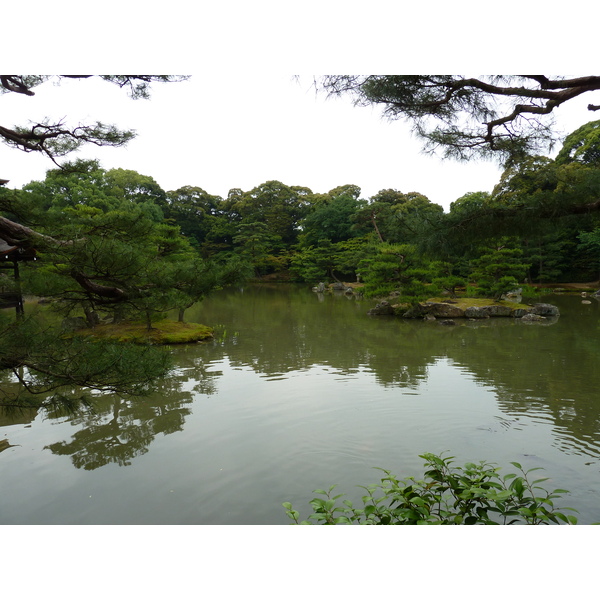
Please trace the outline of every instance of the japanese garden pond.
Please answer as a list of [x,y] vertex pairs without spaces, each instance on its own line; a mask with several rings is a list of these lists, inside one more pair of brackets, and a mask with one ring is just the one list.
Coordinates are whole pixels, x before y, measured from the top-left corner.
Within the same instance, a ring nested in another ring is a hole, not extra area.
[[360,486],[379,482],[382,467],[401,477],[422,475],[423,452],[448,453],[459,464],[489,460],[511,473],[510,461],[520,462],[524,468],[543,467],[547,489],[565,488],[572,492],[559,504],[576,507],[580,524],[600,521],[600,388],[599,301],[583,304],[580,296],[553,295],[534,300],[558,305],[561,317],[542,323],[525,323],[509,318],[458,321],[452,328],[429,322],[366,315],[374,303],[340,295],[315,295],[307,285],[254,285],[220,292],[186,312],[186,319],[215,327],[214,342],[173,347],[177,368],[148,398],[133,400],[99,396],[94,414],[59,416],[34,411],[0,419],[0,524],[288,524],[282,502],[291,501],[305,518],[313,490],[334,484],[352,500],[361,498]]

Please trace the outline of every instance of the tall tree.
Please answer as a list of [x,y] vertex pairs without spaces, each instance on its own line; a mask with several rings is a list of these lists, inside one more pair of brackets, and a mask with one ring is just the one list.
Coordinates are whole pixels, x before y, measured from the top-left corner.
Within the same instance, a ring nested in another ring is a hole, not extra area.
[[305,247],[318,244],[326,240],[335,243],[347,240],[360,235],[355,226],[355,217],[360,209],[366,205],[366,201],[360,199],[360,188],[352,184],[335,188],[324,195],[320,196],[313,206],[311,211],[302,222],[301,244]]
[[[138,260],[127,243],[132,233],[151,232],[162,219],[161,208],[146,200],[140,203],[131,197],[131,186],[119,196],[112,193],[116,182],[126,179],[118,172],[109,186],[104,173],[95,161],[61,164],[61,169],[51,173],[47,182],[34,182],[26,191],[2,190],[0,194],[0,237],[10,245],[35,246],[44,258],[44,267],[34,272],[45,280],[43,294],[57,292],[62,304],[80,300],[91,310],[97,304],[110,305],[128,299],[131,290],[126,287],[128,271]],[[72,409],[88,390],[112,391],[122,394],[139,394],[149,390],[151,383],[169,371],[169,354],[161,349],[111,343],[91,343],[86,340],[68,337],[50,321],[29,314],[16,321],[0,310],[0,370],[11,375],[11,385],[0,391],[0,405],[55,405]],[[103,146],[121,146],[134,137],[134,132],[97,122],[92,125],[66,125],[62,120],[53,122],[46,120],[30,126],[0,127],[0,140],[17,149],[45,154],[54,162],[87,143]],[[182,78],[167,76],[100,76],[104,80],[128,89],[132,98],[147,98],[151,82],[177,80]],[[52,78],[44,76],[9,76],[0,76],[0,92],[34,96],[34,88]],[[29,282],[34,290],[36,283],[34,276]],[[132,206],[138,212],[132,217]]]
[[284,244],[292,244],[296,242],[299,231],[299,222],[307,213],[311,204],[312,193],[310,189],[297,186],[288,186],[278,181],[272,180],[264,183],[247,192],[231,191],[228,200],[228,212],[245,223],[253,223],[260,222],[266,224],[271,234],[278,236]]

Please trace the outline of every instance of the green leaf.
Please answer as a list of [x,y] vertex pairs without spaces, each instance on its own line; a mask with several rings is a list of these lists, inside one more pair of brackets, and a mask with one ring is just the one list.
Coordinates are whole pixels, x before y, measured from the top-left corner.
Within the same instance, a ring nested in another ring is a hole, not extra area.
[[511,483],[510,488],[514,490],[515,492],[519,497],[522,496],[524,490],[523,479],[522,477],[518,477]]

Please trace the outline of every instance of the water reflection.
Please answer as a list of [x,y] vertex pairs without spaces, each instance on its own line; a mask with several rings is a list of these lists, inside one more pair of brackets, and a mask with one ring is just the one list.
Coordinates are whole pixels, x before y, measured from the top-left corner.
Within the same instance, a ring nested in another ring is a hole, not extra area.
[[600,348],[597,344],[599,304],[582,305],[578,298],[553,296],[541,300],[560,305],[562,316],[539,324],[504,318],[481,321],[458,320],[456,327],[443,327],[436,323],[380,317],[365,318],[368,302],[350,301],[345,297],[318,299],[317,294],[303,293],[278,287],[262,287],[222,295],[219,299],[198,308],[195,320],[229,320],[228,327],[236,332],[231,335],[223,334],[210,350],[212,358],[228,357],[232,364],[251,368],[267,377],[276,378],[293,371],[309,369],[312,365],[329,365],[348,376],[363,370],[373,373],[378,384],[387,387],[415,388],[427,378],[430,367],[441,357],[446,357],[483,384],[495,390],[499,406],[509,419],[529,414],[554,425],[557,445],[565,451],[580,452],[598,457],[600,453],[600,372],[596,367],[600,360]]
[[61,441],[47,446],[54,454],[71,456],[74,466],[88,470],[113,462],[125,467],[135,457],[145,454],[156,436],[181,431],[195,396],[215,394],[221,373],[205,367],[227,360],[233,369],[250,368],[268,382],[283,381],[295,372],[307,372],[314,366],[329,368],[341,380],[357,380],[361,375],[372,374],[379,386],[415,389],[428,378],[429,369],[443,356],[485,385],[494,389],[507,426],[528,415],[531,422],[546,422],[554,425],[554,444],[563,451],[600,458],[600,405],[596,391],[600,388],[600,372],[595,368],[600,359],[600,349],[595,342],[598,320],[589,321],[596,306],[579,307],[573,298],[561,299],[563,317],[552,321],[553,327],[525,324],[512,319],[461,322],[452,328],[429,322],[364,317],[369,304],[341,296],[323,299],[299,289],[267,286],[222,294],[191,311],[189,319],[217,324],[214,343],[174,348],[178,369],[147,399],[128,401],[107,396],[97,403],[96,414],[72,419],[77,429],[70,441]]
[[[147,522],[169,522],[178,515],[181,523],[268,522],[284,500],[336,482],[345,490],[378,479],[370,470],[374,465],[394,469],[392,461],[400,460],[401,470],[420,466],[419,452],[452,450],[471,460],[487,459],[505,462],[538,452],[537,463],[567,477],[555,487],[579,486],[586,494],[598,478],[597,465],[591,479],[584,470],[600,460],[600,375],[596,369],[600,356],[597,343],[599,304],[581,305],[576,298],[551,298],[561,308],[561,317],[548,326],[503,319],[458,322],[453,328],[434,323],[366,316],[371,303],[340,296],[319,298],[309,290],[293,286],[265,286],[222,292],[190,310],[187,319],[215,326],[215,339],[211,343],[173,347],[177,369],[147,398],[129,399],[107,396],[98,397],[94,413],[69,417],[31,412],[19,418],[0,417],[11,445],[0,454],[0,468],[8,455],[13,462],[14,486],[21,480],[42,481],[33,460],[29,460],[22,440],[29,439],[14,425],[31,423],[31,436],[44,434],[43,451],[73,471],[93,471],[106,498],[125,484],[108,465],[138,467],[128,494],[154,498],[157,480],[169,480],[168,487],[185,489],[175,510],[170,504],[175,496],[158,496]],[[65,514],[82,510],[70,493],[63,501]],[[118,510],[113,507],[109,516],[96,516],[96,521],[116,522]],[[123,507],[122,522],[136,522]],[[232,490],[242,488],[242,501]],[[556,455],[566,459],[559,469]],[[81,522],[95,522],[86,513]],[[20,510],[16,494],[14,514]]]
[[71,422],[77,429],[70,441],[60,441],[46,446],[54,455],[70,456],[74,467],[92,470],[113,463],[123,466],[130,466],[133,458],[146,454],[155,437],[183,431],[186,417],[191,413],[191,406],[195,394],[209,395],[215,392],[214,378],[216,373],[207,373],[202,360],[189,351],[192,346],[174,349],[178,366],[168,379],[164,379],[150,397],[126,399],[113,395],[102,396],[95,403],[93,413],[72,416]]

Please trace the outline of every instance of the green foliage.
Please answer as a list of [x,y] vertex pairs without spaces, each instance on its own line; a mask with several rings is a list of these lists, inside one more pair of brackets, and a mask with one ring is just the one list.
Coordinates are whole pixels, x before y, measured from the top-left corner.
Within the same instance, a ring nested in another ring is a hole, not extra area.
[[577,162],[596,166],[600,165],[600,120],[587,123],[570,134],[566,137],[561,150],[556,158],[556,163],[561,164],[571,162]]
[[[45,297],[60,317],[86,321],[90,328],[108,321],[143,320],[149,332],[154,321],[170,309],[178,309],[181,322],[185,309],[220,287],[237,282],[246,276],[245,266],[237,257],[226,262],[203,260],[177,226],[163,219],[164,193],[152,178],[121,169],[105,172],[96,161],[75,161],[60,169],[48,171],[45,182],[33,182],[7,199],[11,209],[23,222],[34,225],[41,235],[37,241],[38,260],[20,270],[23,294]],[[0,328],[0,369],[11,370],[19,385],[5,398],[5,403],[34,402],[34,398],[68,398],[58,391],[67,386],[75,386],[83,390],[110,390],[125,394],[138,394],[149,390],[149,383],[166,374],[168,368],[163,355],[152,349],[136,348],[123,344],[73,339],[60,329],[60,321],[49,328],[47,315],[33,315]],[[4,276],[0,284],[9,291],[14,287]]]
[[453,269],[453,265],[447,262],[439,261],[431,264],[433,270],[437,271],[438,275],[432,279],[432,283],[438,288],[446,292],[450,297],[455,298],[457,294],[457,288],[466,286],[467,282],[465,278],[455,275]]
[[311,246],[301,249],[294,253],[290,261],[290,272],[296,278],[306,282],[313,283],[330,279],[330,274],[333,267],[333,259],[331,249],[331,244],[327,242],[326,247],[322,244],[315,248]]
[[[528,282],[560,282],[563,274],[572,275],[574,268],[574,259],[578,258],[576,241],[571,239],[575,232],[564,231],[553,235],[540,236],[533,239],[523,241],[523,260],[531,265],[528,270]],[[576,276],[574,280],[580,280]]]
[[443,212],[443,208],[439,205],[431,203],[423,194],[412,192],[406,194],[394,189],[385,189],[380,191],[369,199],[369,203],[359,208],[353,218],[357,227],[373,231],[377,240],[390,243],[419,243],[422,234],[431,227],[432,222],[436,221]]
[[290,260],[290,272],[297,278],[303,281],[314,283],[321,281],[339,280],[342,276],[346,280],[355,280],[357,276],[357,267],[361,260],[373,252],[373,247],[369,245],[368,241],[362,238],[353,238],[351,239],[333,244],[328,240],[323,240],[315,247],[300,247],[292,256]]
[[518,462],[510,463],[519,471],[501,476],[499,468],[488,462],[467,463],[462,467],[453,466],[453,457],[444,457],[428,453],[420,456],[425,460],[426,469],[423,479],[408,478],[401,480],[386,470],[380,469],[385,475],[379,484],[360,487],[367,492],[362,497],[362,508],[355,508],[350,500],[340,500],[345,494],[332,495],[335,485],[326,490],[313,490],[320,496],[309,501],[314,511],[306,520],[300,521],[300,515],[289,502],[282,503],[289,518],[297,524],[425,525],[429,524],[466,525],[483,524],[487,525],[504,524],[577,524],[577,518],[565,511],[577,512],[570,508],[557,509],[553,502],[569,492],[558,488],[550,492],[540,485],[549,478],[532,479],[530,474],[540,469],[536,468],[525,471]]
[[274,234],[264,222],[257,221],[239,223],[237,229],[238,233],[233,237],[233,241],[236,246],[236,253],[254,267],[255,273],[258,276],[269,272],[269,268],[273,253],[277,252],[277,248],[281,240],[280,236]]
[[379,297],[386,296],[395,291],[400,291],[399,302],[418,302],[435,294],[439,289],[431,283],[435,275],[431,268],[431,263],[422,255],[418,252],[415,246],[407,244],[381,244],[376,247],[376,254],[362,260],[359,266],[361,277],[364,282],[364,293],[366,297]]
[[360,194],[360,189],[355,186],[344,186],[332,190],[314,206],[310,213],[302,221],[302,232],[300,239],[303,246],[315,246],[326,240],[335,243],[347,240],[360,235],[353,226],[353,218],[359,209],[364,206],[366,202],[358,199],[357,190]]
[[217,252],[231,248],[235,229],[233,223],[228,219],[223,210],[223,200],[218,196],[210,195],[201,188],[192,186],[185,186],[174,191],[167,192],[166,205],[164,209],[165,217],[180,228],[181,232],[198,248],[204,257],[214,256]]
[[89,403],[89,390],[112,391],[126,395],[140,395],[148,392],[156,378],[166,375],[171,365],[170,355],[165,350],[148,346],[139,346],[102,341],[94,341],[65,335],[58,325],[53,324],[52,320],[31,312],[25,318],[16,321],[4,313],[0,313],[0,369],[10,371],[15,382],[0,389],[0,406],[55,406],[67,401],[66,407],[72,409],[82,402]]
[[581,232],[579,235],[579,242],[580,240],[579,248],[589,253],[589,262],[596,270],[595,274],[597,277],[600,270],[600,227],[596,227],[594,230],[587,232]]
[[49,171],[45,181],[27,185],[21,195],[26,201],[21,214],[26,220],[40,223],[38,229],[61,241],[39,249],[41,260],[23,277],[30,293],[59,300],[60,309],[66,314],[79,310],[96,314],[96,320],[107,313],[123,318],[145,318],[150,329],[153,320],[166,311],[176,308],[181,311],[201,299],[213,290],[243,278],[245,271],[239,259],[229,260],[225,266],[216,261],[205,261],[198,256],[187,237],[182,235],[179,227],[164,220],[162,207],[168,208],[165,194],[152,178],[128,170],[116,169],[106,172],[94,161],[75,161],[63,169]]
[[499,300],[502,295],[518,287],[524,277],[529,265],[522,261],[523,251],[519,248],[514,247],[514,241],[505,238],[497,243],[494,247],[482,249],[482,253],[479,258],[473,261],[473,270],[471,274],[471,279],[477,282],[476,292],[481,295]]
[[271,235],[276,236],[286,244],[292,244],[296,243],[299,230],[299,223],[308,211],[311,202],[312,192],[307,188],[295,186],[288,186],[278,181],[268,181],[247,192],[240,190],[231,190],[228,197],[227,201],[223,203],[223,208],[231,219],[237,222],[252,223],[260,222],[266,225]]

